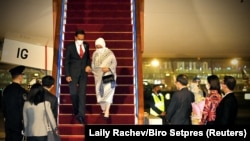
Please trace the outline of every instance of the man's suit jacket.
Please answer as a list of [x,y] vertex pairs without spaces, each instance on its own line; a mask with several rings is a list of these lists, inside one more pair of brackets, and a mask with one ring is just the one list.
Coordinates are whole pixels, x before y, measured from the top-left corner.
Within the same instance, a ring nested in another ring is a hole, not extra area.
[[65,73],[66,77],[69,76],[71,76],[73,78],[78,78],[82,73],[86,73],[87,74],[85,71],[85,67],[87,66],[91,66],[90,57],[89,48],[89,44],[86,42],[83,43],[85,50],[83,58],[80,58],[79,53],[78,55],[77,48],[75,42],[71,42],[66,48],[65,62],[64,65],[65,69]]
[[233,92],[229,94],[225,95],[219,104],[216,110],[216,115],[215,124],[218,125],[234,125],[237,115],[238,109],[238,105],[237,100]]
[[186,88],[184,88],[174,93],[170,101],[170,103],[167,110],[167,119],[170,124],[175,125],[191,125],[191,118],[192,108],[191,103],[194,102],[194,94]]

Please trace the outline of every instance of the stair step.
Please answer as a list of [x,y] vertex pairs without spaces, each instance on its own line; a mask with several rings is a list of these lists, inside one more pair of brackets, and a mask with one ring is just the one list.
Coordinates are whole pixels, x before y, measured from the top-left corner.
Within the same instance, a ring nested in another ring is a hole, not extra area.
[[[134,95],[123,95],[119,94],[121,95],[114,95],[113,103],[120,104],[125,104],[123,103],[129,104],[133,104],[134,102]],[[70,94],[61,94],[60,97],[60,104],[68,104],[72,103],[71,101],[71,97]],[[88,95],[87,96],[87,100],[88,104],[95,104],[97,103],[96,99],[96,95],[94,94],[90,94]]]
[[[116,48],[123,49],[131,49],[133,47],[133,43],[131,39],[131,41],[125,40],[116,41],[112,40],[106,40],[106,42],[105,40],[106,44],[111,50]],[[95,40],[97,39],[91,39],[93,40],[88,39],[88,38],[87,36],[85,41],[87,41],[89,43],[90,47],[91,50],[95,45]],[[73,41],[72,39],[68,40],[64,40],[63,43],[65,45],[66,45]],[[86,32],[87,35],[88,33],[88,31],[84,31]]]
[[90,11],[80,10],[76,11],[68,10],[66,12],[68,17],[73,17],[71,18],[78,17],[97,17],[95,18],[100,17],[100,18],[102,17],[106,17],[121,18],[131,18],[131,11],[115,11],[117,12],[112,11],[108,11],[104,12],[100,11]]
[[[120,34],[122,33],[114,32],[116,33],[112,32],[114,33],[110,32],[112,33],[88,33],[87,35],[88,39],[96,39],[100,37],[102,37],[106,40],[104,41],[109,40],[132,40],[133,38],[132,34],[133,36],[133,33],[131,32],[127,32]],[[73,38],[75,33],[71,32],[66,32],[64,33],[64,37],[67,41],[67,39],[72,39],[72,36]]]
[[[121,75],[117,77],[117,82],[115,83],[120,84],[133,84],[133,80],[134,76],[129,76]],[[93,75],[89,75],[88,79],[88,83],[91,84],[92,83],[93,84],[94,83],[94,79]],[[65,76],[60,77],[63,78],[61,80],[61,84],[68,84],[68,82],[66,82],[66,80]]]
[[123,10],[124,11],[129,11],[126,9],[130,9],[131,8],[131,4],[130,3],[126,1],[122,3],[122,2],[118,5],[117,6],[117,2],[111,2],[107,3],[105,0],[105,3],[101,2],[97,2],[93,3],[94,2],[88,3],[76,2],[72,3],[68,3],[67,5],[67,9],[64,9],[69,11],[78,10],[83,10],[88,11],[86,10],[97,11],[109,11],[114,10],[119,11]]
[[[67,0],[69,5],[69,3],[79,3],[81,2],[82,3],[103,3],[103,0],[79,0],[81,1],[77,0]],[[130,3],[130,0],[105,0],[105,3],[117,3],[115,4],[126,3],[124,2],[129,3]]]
[[[135,124],[135,118],[134,114],[110,114],[110,121],[111,122],[107,123],[106,119],[105,121],[102,116],[98,113],[99,114],[86,114],[85,117],[85,121],[86,121],[88,125],[102,124],[125,124]],[[59,114],[59,124],[61,125],[65,124],[69,124],[73,126],[83,126],[83,125],[78,123],[72,115],[73,114]],[[63,128],[62,130],[67,129]]]
[[[118,66],[116,67],[122,67],[120,70],[126,71],[124,69],[127,69],[128,68],[128,66],[132,67],[133,65],[133,61],[132,63],[133,59],[130,55],[130,57],[125,57],[117,58],[116,61],[117,59],[117,64]],[[65,60],[63,57],[62,60],[62,64],[63,66]],[[121,74],[123,73],[119,74],[118,70],[117,73],[119,75],[127,75],[125,74]],[[64,71],[63,74],[65,74]],[[128,52],[130,52],[129,50]],[[129,70],[126,70],[127,71]]]
[[[74,33],[77,29],[84,29],[89,32],[129,32],[133,31],[132,29],[132,25],[130,24],[118,25],[120,24],[106,24],[108,25],[102,24],[74,24],[68,25],[69,24],[65,25],[65,31]],[[72,37],[69,39],[65,39],[68,40],[73,40]],[[95,40],[94,38],[93,40]]]
[[[119,61],[119,65],[116,69],[117,76],[120,77],[120,75],[126,76],[130,76],[133,75],[133,67],[130,66],[134,64],[132,64],[133,59],[131,58],[118,58],[117,61]],[[61,74],[62,78],[61,76],[62,80],[61,78],[61,84],[68,84],[68,82],[66,82],[65,78],[64,74],[65,76],[65,70],[63,66],[61,66],[62,76]],[[94,80],[93,75],[94,74],[89,74],[88,77],[89,75],[89,80],[88,80],[89,82],[87,83],[93,83]],[[124,67],[127,66],[129,67]]]
[[[128,50],[113,50],[115,49],[112,50],[115,55],[121,57],[131,57],[132,59],[133,55],[133,50],[132,49]],[[92,54],[94,50],[90,50],[90,54]],[[62,51],[64,52],[67,50]]]
[[[115,94],[134,94],[134,85],[122,85],[118,84],[115,91]],[[92,94],[95,93],[95,86],[93,85],[87,84],[87,88],[86,93]],[[68,84],[63,84],[60,86],[61,92],[62,93],[69,93],[69,88]]]
[[84,141],[85,137],[84,135],[60,135],[61,139],[61,141]]
[[69,124],[60,124],[59,126],[59,130],[60,134],[67,135],[83,135],[85,131],[85,129],[83,125],[81,124],[73,124],[75,125]]
[[107,24],[113,23],[111,24],[129,24],[133,21],[129,18],[104,18],[106,19],[102,18],[97,18],[93,17],[95,18],[89,17],[90,18],[81,17],[77,17],[73,18],[69,17],[67,19],[67,24],[80,24],[78,23],[85,24],[96,24],[100,23]]
[[[136,106],[133,104],[112,104],[110,108],[110,114],[134,114],[135,110],[134,107]],[[101,113],[100,105],[96,104],[86,104],[86,114],[97,114]],[[72,114],[73,108],[71,103],[69,104],[60,104],[59,107],[59,113],[66,114]]]

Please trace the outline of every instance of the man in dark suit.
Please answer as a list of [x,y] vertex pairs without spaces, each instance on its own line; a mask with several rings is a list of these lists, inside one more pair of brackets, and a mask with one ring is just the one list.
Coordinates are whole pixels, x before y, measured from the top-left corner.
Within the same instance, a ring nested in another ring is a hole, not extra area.
[[167,122],[172,125],[191,125],[191,118],[192,108],[191,103],[194,102],[194,94],[190,91],[189,91],[187,87],[188,83],[188,78],[187,76],[183,74],[179,74],[176,79],[176,80],[175,84],[178,91],[175,92],[172,97],[170,101],[170,103],[167,110]]
[[73,114],[78,117],[77,118],[80,123],[85,123],[84,116],[85,118],[85,111],[86,93],[86,89],[88,73],[92,72],[91,71],[91,63],[89,49],[89,44],[86,42],[84,42],[85,34],[86,33],[82,30],[77,30],[75,33],[75,41],[66,46],[65,65],[64,63],[65,70],[66,80],[69,84],[70,93],[73,106]]
[[236,120],[238,109],[238,105],[237,100],[235,96],[233,91],[236,85],[236,80],[234,77],[230,76],[224,76],[224,79],[221,84],[221,88],[225,95],[219,104],[216,110],[216,114],[215,123],[217,125],[234,125]]
[[57,122],[58,110],[58,101],[57,97],[53,94],[52,95],[51,91],[54,86],[54,83],[55,81],[53,77],[49,75],[47,75],[43,77],[42,80],[42,85],[45,90],[44,93],[45,91],[44,95],[45,93],[45,100],[50,102],[51,106],[51,109],[53,113],[55,119]]
[[21,85],[21,84],[23,80],[23,72],[25,68],[24,66],[18,66],[8,70],[11,74],[12,78],[12,83],[7,86],[4,88],[3,93],[3,114],[5,122],[5,141],[22,141],[23,135],[22,136],[23,124],[23,108],[25,97],[27,96],[27,92]]

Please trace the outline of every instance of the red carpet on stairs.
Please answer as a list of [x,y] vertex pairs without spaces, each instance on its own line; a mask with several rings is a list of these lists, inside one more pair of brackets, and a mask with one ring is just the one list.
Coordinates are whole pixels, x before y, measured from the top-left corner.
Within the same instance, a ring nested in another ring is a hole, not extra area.
[[[131,0],[65,0],[64,7],[64,20],[62,40],[62,56],[64,55],[66,45],[74,39],[74,32],[78,29],[84,29],[86,33],[85,39],[90,45],[91,57],[94,50],[94,42],[98,37],[102,37],[106,40],[106,45],[113,51],[117,59],[118,66],[117,67],[117,87],[115,92],[114,101],[110,111],[111,123],[108,124],[136,124],[135,107],[135,97],[134,93],[135,89],[134,81],[133,36],[132,14],[133,10],[130,8],[132,7]],[[84,125],[78,124],[72,117],[72,108],[68,85],[65,79],[63,63],[65,57],[61,57],[61,69],[59,89],[60,94],[59,95],[60,100],[59,109],[59,129],[62,141],[84,141],[85,138],[84,133]],[[86,121],[88,125],[107,124],[100,116],[101,109],[100,108],[96,101],[94,81],[93,75],[90,73],[87,88],[87,101]]]

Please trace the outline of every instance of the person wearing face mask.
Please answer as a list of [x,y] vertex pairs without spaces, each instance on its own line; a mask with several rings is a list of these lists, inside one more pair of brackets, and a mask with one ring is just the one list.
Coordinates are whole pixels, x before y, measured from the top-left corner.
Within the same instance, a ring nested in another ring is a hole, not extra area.
[[[101,114],[106,121],[109,122],[111,121],[110,114],[110,107],[113,102],[113,97],[115,92],[116,84],[116,80],[117,76],[116,72],[117,62],[116,58],[113,52],[109,49],[106,46],[105,40],[103,38],[100,38],[96,39],[95,44],[96,49],[93,53],[92,58],[92,62],[91,66],[92,68],[92,72],[94,75],[95,85],[96,95],[97,101],[100,105],[102,112]],[[103,83],[102,78],[103,75],[107,75],[111,74],[112,72],[114,75],[115,81],[114,81],[107,83]]]
[[160,117],[162,120],[162,124],[164,125],[168,124],[166,122],[166,112],[167,106],[166,108],[167,103],[166,105],[166,100],[164,96],[161,92],[161,85],[157,84],[155,84],[154,86],[153,84],[152,92],[149,102],[150,107],[149,112],[149,114],[155,116]]
[[69,88],[73,107],[73,113],[74,115],[80,123],[85,124],[86,124],[85,118],[85,114],[86,92],[86,87],[87,83],[88,73],[91,72],[91,65],[89,49],[89,45],[88,43],[84,41],[85,35],[85,34],[84,30],[77,30],[75,33],[75,38],[74,36],[75,41],[66,46],[66,50],[65,61],[64,65],[65,71],[66,80],[69,84]]

